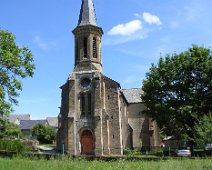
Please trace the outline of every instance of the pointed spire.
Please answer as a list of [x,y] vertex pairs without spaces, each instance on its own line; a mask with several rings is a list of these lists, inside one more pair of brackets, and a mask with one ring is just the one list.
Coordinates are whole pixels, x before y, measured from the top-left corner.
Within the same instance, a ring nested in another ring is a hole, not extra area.
[[91,0],[82,0],[81,11],[80,10],[80,15],[78,23],[78,26],[87,25],[92,25],[97,26],[96,17],[93,1]]

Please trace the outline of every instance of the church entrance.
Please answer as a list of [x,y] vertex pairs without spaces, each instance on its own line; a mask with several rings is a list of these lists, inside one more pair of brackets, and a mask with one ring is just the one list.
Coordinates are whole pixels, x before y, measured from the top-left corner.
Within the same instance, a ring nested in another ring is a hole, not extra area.
[[93,154],[93,136],[91,131],[89,130],[85,130],[82,132],[81,139],[81,154],[84,154],[89,155]]

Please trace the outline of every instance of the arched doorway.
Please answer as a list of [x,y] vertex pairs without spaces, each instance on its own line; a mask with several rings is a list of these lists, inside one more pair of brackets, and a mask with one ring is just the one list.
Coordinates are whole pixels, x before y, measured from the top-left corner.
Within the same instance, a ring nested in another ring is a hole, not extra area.
[[93,135],[91,131],[89,130],[84,130],[81,135],[81,154],[84,154],[89,155],[93,154]]

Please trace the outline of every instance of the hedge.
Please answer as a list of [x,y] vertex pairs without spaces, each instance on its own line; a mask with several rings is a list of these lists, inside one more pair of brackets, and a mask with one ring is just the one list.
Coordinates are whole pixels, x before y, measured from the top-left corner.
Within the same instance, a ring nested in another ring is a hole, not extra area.
[[14,140],[0,139],[0,150],[3,151],[7,151],[12,152],[23,153],[21,152],[25,151],[25,146],[22,141],[18,140]]

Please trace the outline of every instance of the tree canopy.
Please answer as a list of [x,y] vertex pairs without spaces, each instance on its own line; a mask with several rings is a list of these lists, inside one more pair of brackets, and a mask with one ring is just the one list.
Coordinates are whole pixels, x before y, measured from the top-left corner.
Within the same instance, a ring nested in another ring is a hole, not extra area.
[[212,54],[211,49],[194,45],[186,51],[179,54],[174,53],[173,55],[166,54],[165,58],[160,57],[158,65],[152,65],[148,74],[147,72],[146,78],[143,82],[143,88],[145,95],[141,97],[146,103],[147,108],[146,114],[150,116],[157,121],[159,127],[168,135],[175,135],[179,139],[187,138],[192,141],[194,138],[194,126],[202,119],[204,115],[211,115],[212,107],[211,103],[212,99]]
[[211,114],[208,116],[204,115],[202,119],[196,124],[194,128],[195,132],[194,137],[196,143],[198,147],[204,147],[208,144],[211,144],[212,140],[212,114]]
[[8,121],[7,121],[5,125],[1,127],[0,133],[0,137],[14,138],[18,138],[20,137],[22,133],[18,126],[18,125],[15,124]]
[[37,139],[39,142],[45,144],[43,143],[47,144],[52,143],[56,138],[56,129],[52,127],[43,125],[41,124],[37,124],[37,125],[33,127],[32,132],[32,136],[37,138]]
[[4,121],[3,120],[3,115],[7,115],[11,113],[13,105],[18,103],[17,98],[19,95],[18,91],[22,90],[22,86],[23,86],[20,80],[27,77],[28,76],[32,77],[34,73],[35,66],[33,62],[33,57],[31,51],[26,47],[20,47],[16,44],[15,40],[15,36],[11,33],[7,31],[3,30],[0,29],[0,122]]

